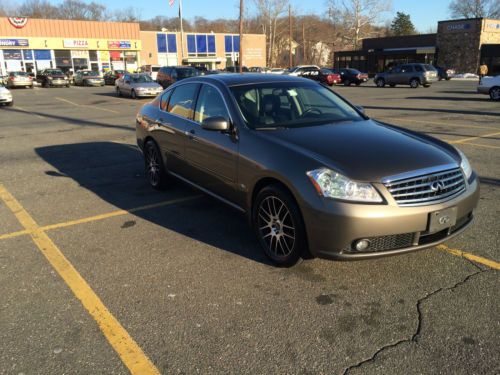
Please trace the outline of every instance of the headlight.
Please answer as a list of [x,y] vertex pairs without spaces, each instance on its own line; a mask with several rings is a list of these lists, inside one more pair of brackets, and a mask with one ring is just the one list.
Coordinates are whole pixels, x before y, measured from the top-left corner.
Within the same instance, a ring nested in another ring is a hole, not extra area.
[[470,164],[466,156],[462,151],[455,147],[461,158],[461,162],[460,166],[462,170],[465,175],[467,180],[469,179],[472,174],[472,169]]
[[357,183],[334,171],[326,168],[322,168],[307,172],[307,174],[314,186],[320,195],[327,198],[333,198],[351,201],[366,202],[381,202],[383,201],[380,195],[372,185],[368,183]]
[[48,77],[48,80],[53,80],[53,78],[52,77]]

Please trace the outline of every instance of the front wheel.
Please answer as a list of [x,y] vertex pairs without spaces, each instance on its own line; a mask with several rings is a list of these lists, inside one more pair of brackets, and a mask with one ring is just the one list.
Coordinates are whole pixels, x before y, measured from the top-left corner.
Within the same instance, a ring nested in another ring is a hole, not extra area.
[[377,87],[381,88],[385,87],[385,80],[382,78],[380,78],[375,81],[377,82],[375,82]]
[[491,100],[496,101],[500,101],[500,87],[496,86],[491,88],[489,93],[490,97]]
[[148,141],[144,148],[145,170],[146,177],[149,183],[154,189],[158,190],[162,190],[166,188],[167,184],[168,177],[166,172],[164,166],[160,151],[156,143],[152,141]]
[[6,103],[6,106],[12,107],[14,105],[14,101],[13,101]]
[[350,86],[351,85],[351,81],[347,79],[347,80],[344,81],[344,85],[346,86]]
[[275,265],[289,267],[295,265],[299,260],[307,251],[307,244],[304,226],[300,211],[296,203],[291,194],[279,185],[269,185],[261,190],[257,196],[252,211],[252,222],[255,232],[262,247],[265,253]]
[[412,79],[410,82],[410,87],[413,88],[418,88],[419,86],[419,81],[416,79]]

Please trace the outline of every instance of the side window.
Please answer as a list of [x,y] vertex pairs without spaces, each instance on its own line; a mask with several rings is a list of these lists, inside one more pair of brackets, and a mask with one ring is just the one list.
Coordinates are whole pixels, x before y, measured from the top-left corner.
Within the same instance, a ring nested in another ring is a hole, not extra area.
[[196,107],[194,121],[201,123],[205,119],[211,117],[221,116],[228,120],[229,120],[229,115],[225,104],[221,95],[218,90],[213,87],[209,85],[203,85],[198,98]]
[[198,86],[197,84],[187,84],[176,87],[171,95],[167,108],[170,113],[186,118],[192,118],[192,112],[193,108],[194,100]]
[[167,107],[168,101],[171,95],[172,91],[173,90],[168,90],[168,91],[162,94],[160,100],[160,110],[167,112]]
[[408,72],[413,72],[413,69],[411,65],[403,65],[401,69],[401,72],[405,73]]
[[425,70],[421,67],[423,66],[417,65],[415,65],[415,71],[419,72],[423,72]]
[[402,72],[402,68],[400,67],[395,67],[394,69],[393,67],[392,73],[396,73],[397,74]]

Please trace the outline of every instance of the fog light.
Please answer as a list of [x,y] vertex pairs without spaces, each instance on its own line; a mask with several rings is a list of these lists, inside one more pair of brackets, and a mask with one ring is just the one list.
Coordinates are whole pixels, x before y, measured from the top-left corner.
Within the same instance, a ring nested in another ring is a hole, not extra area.
[[354,246],[357,251],[363,251],[367,249],[370,245],[370,241],[365,239],[363,239],[355,242]]

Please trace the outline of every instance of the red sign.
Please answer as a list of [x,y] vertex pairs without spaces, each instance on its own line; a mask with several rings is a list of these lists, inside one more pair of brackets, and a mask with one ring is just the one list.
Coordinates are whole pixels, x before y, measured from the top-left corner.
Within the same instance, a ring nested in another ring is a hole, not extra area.
[[24,17],[9,17],[8,19],[11,25],[18,29],[22,28],[27,24],[28,20],[28,18]]

